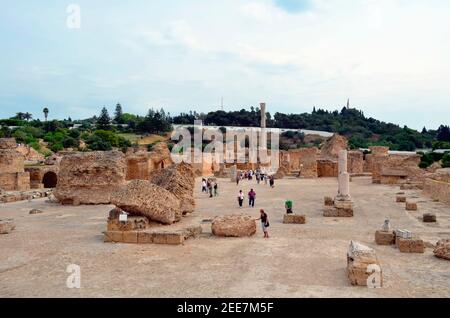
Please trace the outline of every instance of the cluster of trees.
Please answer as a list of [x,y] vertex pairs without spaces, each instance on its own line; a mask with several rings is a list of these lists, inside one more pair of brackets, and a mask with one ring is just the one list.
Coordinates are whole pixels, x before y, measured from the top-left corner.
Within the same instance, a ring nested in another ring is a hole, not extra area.
[[[124,147],[130,144],[127,140],[120,136],[121,133],[146,134],[156,134],[163,135],[172,130],[172,124],[192,125],[196,119],[203,120],[205,125],[254,127],[260,127],[260,109],[252,107],[248,110],[244,109],[237,111],[213,111],[205,114],[192,111],[172,117],[162,109],[158,110],[150,109],[145,117],[124,112],[120,102],[116,107],[112,117],[104,106],[99,115],[87,119],[74,121],[70,118],[62,120],[48,120],[49,108],[44,108],[45,121],[33,120],[33,114],[19,112],[12,118],[0,120],[0,136],[15,136],[19,142],[28,143],[37,149],[40,147],[37,139],[43,139],[49,143],[51,150],[56,151],[66,147],[74,148],[79,147],[81,140],[85,143],[89,149],[104,150],[114,147]],[[347,137],[352,148],[366,148],[372,145],[379,145],[388,146],[394,150],[402,150],[413,151],[419,148],[450,148],[450,128],[443,125],[436,130],[428,130],[424,128],[421,132],[408,128],[366,117],[362,111],[355,109],[344,108],[340,111],[329,111],[314,108],[311,113],[293,114],[286,114],[278,112],[272,117],[270,113],[266,114],[268,127],[298,129],[318,130],[338,133]],[[285,142],[286,148],[292,146],[292,140],[301,147],[305,136],[287,133],[282,136]],[[78,124],[76,129],[72,129],[74,124]],[[8,127],[16,127],[11,131]]]

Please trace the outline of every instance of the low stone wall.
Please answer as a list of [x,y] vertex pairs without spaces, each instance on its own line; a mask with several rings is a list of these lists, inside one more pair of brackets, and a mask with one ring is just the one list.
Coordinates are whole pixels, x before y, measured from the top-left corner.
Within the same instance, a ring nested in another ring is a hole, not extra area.
[[448,182],[441,181],[430,179],[426,179],[424,185],[423,193],[428,196],[435,200],[439,200],[441,202],[448,204],[450,204],[450,183]]

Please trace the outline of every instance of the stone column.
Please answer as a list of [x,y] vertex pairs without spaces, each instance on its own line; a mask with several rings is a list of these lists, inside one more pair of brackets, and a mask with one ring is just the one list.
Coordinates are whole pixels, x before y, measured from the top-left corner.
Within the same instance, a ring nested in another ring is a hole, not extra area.
[[266,149],[267,147],[267,140],[266,121],[266,104],[264,103],[260,103],[261,118],[261,122],[260,141],[260,148],[262,149]]
[[230,172],[231,182],[236,182],[237,174],[237,165],[235,165],[230,168]]
[[261,128],[266,128],[266,104],[264,103],[260,103],[261,117]]
[[338,183],[339,184],[338,189],[338,193],[337,200],[349,200],[351,199],[349,190],[350,178],[349,174],[347,171],[347,150],[342,150],[339,154],[339,162],[338,166],[339,170]]

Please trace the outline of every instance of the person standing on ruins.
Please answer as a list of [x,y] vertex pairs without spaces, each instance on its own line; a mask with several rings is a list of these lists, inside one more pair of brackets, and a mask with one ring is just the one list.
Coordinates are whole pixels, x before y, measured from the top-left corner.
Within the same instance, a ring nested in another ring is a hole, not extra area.
[[260,218],[255,220],[261,220],[261,222],[262,230],[264,234],[264,238],[269,238],[268,229],[270,225],[269,222],[268,216],[262,208],[260,211]]
[[254,207],[255,203],[256,196],[256,192],[253,190],[255,189],[251,189],[249,193],[248,192],[249,202],[249,207]]
[[238,199],[239,207],[242,208],[244,199],[244,195],[242,190],[240,190],[238,194],[238,198],[237,196]]

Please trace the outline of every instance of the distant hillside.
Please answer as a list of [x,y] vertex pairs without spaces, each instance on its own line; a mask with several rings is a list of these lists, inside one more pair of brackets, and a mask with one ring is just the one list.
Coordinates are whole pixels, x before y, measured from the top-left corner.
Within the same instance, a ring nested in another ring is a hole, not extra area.
[[[313,109],[312,113],[292,114],[275,113],[273,117],[270,113],[267,113],[267,127],[316,130],[338,133],[347,137],[352,148],[365,148],[371,145],[383,145],[388,146],[393,150],[413,151],[417,149],[428,148],[433,148],[433,142],[442,141],[450,142],[449,126],[442,126],[437,130],[424,130],[420,132],[410,128],[380,121],[373,118],[367,118],[361,110],[344,108],[340,111],[334,111],[332,112],[320,109]],[[183,124],[192,123],[195,118],[203,119],[206,125],[259,127],[260,123],[260,113],[258,108],[251,108],[250,111],[244,110],[227,112],[223,111],[217,111],[211,112],[205,115],[201,114],[191,113],[173,117],[174,124]]]

